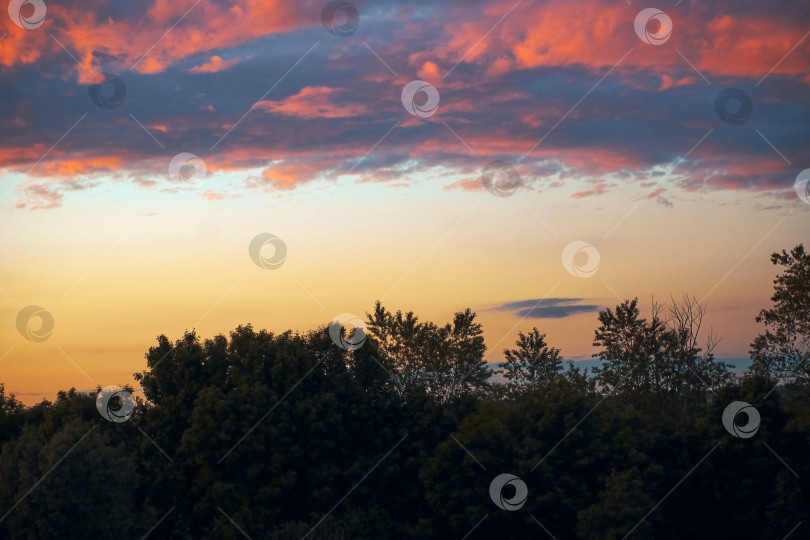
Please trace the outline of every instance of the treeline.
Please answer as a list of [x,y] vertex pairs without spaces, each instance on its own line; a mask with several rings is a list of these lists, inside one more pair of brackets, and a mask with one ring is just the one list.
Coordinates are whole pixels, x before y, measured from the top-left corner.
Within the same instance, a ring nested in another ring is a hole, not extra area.
[[[204,341],[192,331],[173,343],[163,335],[146,355],[147,370],[134,375],[144,394],[129,412],[128,391],[60,392],[56,400],[26,408],[0,388],[0,537],[14,539],[113,537],[185,539],[232,538],[392,539],[413,538],[762,538],[810,538],[810,400],[808,349],[810,342],[810,255],[799,246],[771,257],[779,269],[771,305],[757,316],[764,329],[751,345],[752,368],[740,377],[712,355],[714,337],[702,335],[703,307],[689,297],[655,306],[648,317],[642,317],[636,299],[600,312],[594,342],[601,365],[589,372],[567,362],[538,329],[519,334],[500,367],[503,382],[495,382],[484,361],[482,329],[471,310],[459,312],[444,326],[420,320],[412,313],[390,312],[378,302],[359,331],[333,325],[306,333],[257,331],[248,325]],[[104,417],[103,406],[121,414]]]

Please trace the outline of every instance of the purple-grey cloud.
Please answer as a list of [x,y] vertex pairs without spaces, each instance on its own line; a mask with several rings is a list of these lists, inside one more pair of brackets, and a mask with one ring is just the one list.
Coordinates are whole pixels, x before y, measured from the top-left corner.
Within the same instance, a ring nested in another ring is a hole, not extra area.
[[600,311],[604,307],[596,304],[581,304],[584,298],[546,298],[542,299],[531,299],[506,303],[489,309],[497,311],[514,311],[515,315],[523,318],[546,319],[566,318],[575,315]]

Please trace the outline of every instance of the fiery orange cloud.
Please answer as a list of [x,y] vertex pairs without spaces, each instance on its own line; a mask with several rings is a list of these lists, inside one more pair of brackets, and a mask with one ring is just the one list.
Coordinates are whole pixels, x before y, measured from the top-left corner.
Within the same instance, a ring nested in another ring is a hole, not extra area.
[[423,80],[435,86],[441,84],[442,80],[442,76],[440,72],[440,69],[437,64],[431,61],[426,61],[418,71],[418,76]]
[[104,172],[118,170],[125,164],[126,160],[120,156],[104,156],[102,157],[87,157],[80,159],[73,159],[53,161],[43,164],[32,172],[34,175],[39,169],[39,173],[45,176],[69,177],[77,175],[99,172]]
[[[765,17],[744,11],[733,16],[714,12],[714,7],[700,1],[666,9],[675,24],[672,39],[662,48],[641,43],[633,31],[633,20],[639,8],[620,2],[554,0],[550,2],[519,5],[494,29],[491,25],[514,6],[512,0],[488,4],[481,15],[461,6],[459,13],[449,13],[444,29],[445,41],[427,51],[412,53],[409,60],[423,79],[437,83],[442,71],[459,60],[486,64],[489,76],[498,76],[512,69],[577,64],[597,68],[614,65],[631,48],[635,49],[622,65],[648,68],[663,72],[689,68],[674,50],[682,50],[697,68],[710,74],[760,77],[768,72],[805,75],[810,43],[800,22],[777,16]],[[59,46],[48,38],[49,32],[79,56],[79,82],[88,83],[101,69],[101,61],[118,63],[121,70],[131,68],[140,73],[158,73],[194,54],[237,46],[261,36],[318,25],[316,14],[324,3],[313,0],[292,3],[282,0],[235,0],[234,4],[210,0],[154,0],[143,17],[128,19],[99,18],[89,1],[82,10],[49,3],[47,20],[40,31],[27,32],[3,17],[2,29],[8,35],[0,43],[0,65],[8,66],[36,62],[45,51],[63,54]],[[191,70],[203,74],[226,67],[227,61],[213,60]],[[411,24],[416,33],[420,26]],[[672,83],[664,80],[663,88]]]
[[0,66],[11,66],[32,63],[38,61],[43,51],[50,50],[53,45],[48,43],[47,30],[50,25],[47,19],[40,29],[46,32],[32,32],[19,27],[12,23],[3,9],[0,13],[2,22],[0,26],[0,35],[6,35],[0,42]]
[[353,117],[367,113],[367,107],[362,104],[344,104],[338,103],[341,92],[336,89],[318,86],[316,87],[305,87],[299,93],[281,101],[272,101],[268,100],[257,103],[254,107],[265,111],[306,118],[336,118]]
[[0,146],[0,168],[9,168],[21,163],[25,164],[38,159],[44,154],[48,147],[43,143],[38,143],[28,147],[6,147]]
[[[78,175],[119,170],[128,162],[124,156],[117,155],[95,156],[81,156],[71,155],[70,159],[63,159],[56,157],[52,157],[38,164],[27,172],[30,176],[41,177],[70,177]],[[0,168],[14,168],[13,164],[22,160],[29,161],[35,161],[45,153],[44,145],[37,145],[14,155],[15,148],[0,148]],[[20,168],[24,170],[31,166],[27,163]]]
[[513,69],[514,65],[514,61],[507,57],[500,57],[491,63],[488,69],[488,74],[492,76],[497,76],[505,74],[509,72]]
[[666,74],[661,74],[662,81],[659,90],[665,90],[670,88],[692,84],[696,83],[696,77],[689,76],[678,79],[674,79],[674,78]]
[[286,190],[292,189],[301,183],[309,181],[315,178],[316,176],[329,168],[327,163],[321,162],[305,162],[295,161],[293,162],[275,164],[263,171],[261,179],[252,179],[248,181],[247,186],[251,188],[259,188],[265,191],[277,189]]
[[155,0],[144,17],[118,20],[111,18],[99,19],[91,5],[85,5],[86,9],[67,8],[53,3],[48,4],[48,18],[40,31],[28,32],[16,26],[4,17],[3,30],[9,34],[0,44],[0,64],[8,66],[37,61],[44,50],[60,51],[59,47],[48,38],[49,31],[68,49],[76,52],[80,63],[78,74],[80,83],[90,83],[101,70],[101,58],[113,59],[120,70],[131,69],[139,73],[156,74],[194,54],[236,46],[258,37],[274,33],[289,32],[318,22],[310,15],[320,9],[314,0],[294,3],[281,0],[237,0],[233,3],[222,3],[215,0]]
[[239,62],[239,59],[223,60],[220,56],[214,55],[208,62],[190,69],[190,73],[214,73],[226,70]]
[[[724,15],[713,19],[705,25],[700,33],[692,31],[691,36],[700,55],[697,59],[698,68],[709,72],[744,76],[749,75],[757,77],[763,76],[771,69],[776,73],[796,75],[807,72],[810,43],[805,39],[800,43],[808,29],[800,24],[792,24],[776,19],[741,17],[734,17]],[[799,45],[790,55],[785,56],[795,45]]]
[[[753,14],[742,13],[736,16],[711,14],[711,6],[695,3],[687,8],[666,10],[674,26],[672,38],[665,46],[657,47],[645,44],[638,39],[633,30],[633,21],[638,9],[620,2],[609,4],[595,0],[580,2],[559,1],[518,6],[486,39],[480,40],[491,27],[492,21],[506,13],[513,4],[511,0],[488,7],[486,16],[475,22],[447,23],[444,28],[449,40],[434,53],[447,62],[453,63],[463,56],[465,61],[489,64],[489,74],[497,75],[508,69],[512,61],[520,68],[579,64],[593,68],[612,66],[632,48],[633,52],[622,62],[622,66],[641,67],[665,72],[675,68],[690,69],[674,49],[682,50],[697,68],[710,74],[760,77],[772,69],[774,73],[806,74],[810,40],[803,39],[807,29],[796,21],[786,21],[775,17],[763,18]],[[412,64],[425,61],[425,54],[414,54]],[[664,78],[663,88],[681,83]],[[784,56],[798,44],[789,56]]]

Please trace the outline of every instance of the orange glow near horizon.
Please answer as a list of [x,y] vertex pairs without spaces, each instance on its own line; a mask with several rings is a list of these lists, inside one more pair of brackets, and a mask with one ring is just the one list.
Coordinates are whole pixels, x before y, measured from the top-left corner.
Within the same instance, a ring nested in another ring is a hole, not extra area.
[[[585,299],[583,303],[613,307],[622,300],[638,296],[646,312],[653,296],[661,302],[685,292],[705,301],[709,324],[721,339],[718,355],[742,358],[758,329],[752,318],[768,303],[774,271],[768,260],[770,252],[801,242],[801,218],[790,216],[742,261],[764,230],[779,221],[771,212],[745,217],[716,202],[685,205],[661,213],[652,200],[640,205],[605,238],[605,234],[632,208],[632,202],[619,197],[560,205],[536,193],[518,194],[509,200],[450,191],[440,196],[361,187],[350,191],[379,203],[360,212],[333,201],[350,195],[335,192],[331,205],[315,207],[318,195],[293,201],[223,201],[213,210],[208,201],[154,208],[151,216],[118,215],[113,208],[80,217],[64,209],[50,210],[46,223],[38,213],[15,213],[12,226],[0,233],[0,245],[18,255],[13,265],[7,259],[0,268],[4,293],[0,315],[3,348],[2,382],[26,404],[53,397],[57,390],[133,383],[132,373],[145,369],[144,355],[160,333],[174,340],[193,328],[203,340],[248,323],[277,332],[289,329],[305,331],[325,325],[338,313],[366,314],[379,298],[389,310],[413,311],[422,319],[444,324],[455,312],[471,306],[484,326],[489,363],[501,361],[501,349],[512,346],[518,334],[536,325],[567,358],[582,359],[593,354],[591,342],[597,323],[596,312],[555,319],[522,319],[514,312],[491,309],[508,302],[547,297]],[[269,230],[282,237],[290,250],[282,268],[265,271],[251,262],[246,249],[253,234]],[[598,273],[587,279],[574,277],[563,268],[560,256],[565,243],[585,237],[601,252]],[[29,303],[45,307],[55,318],[54,334],[44,343],[31,343],[16,332],[15,317]],[[418,221],[412,210],[414,203],[421,208]],[[294,222],[309,213],[298,228]]]

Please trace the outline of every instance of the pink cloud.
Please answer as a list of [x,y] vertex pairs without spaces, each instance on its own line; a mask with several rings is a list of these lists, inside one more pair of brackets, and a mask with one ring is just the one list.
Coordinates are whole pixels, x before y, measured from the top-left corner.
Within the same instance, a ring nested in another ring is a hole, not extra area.
[[[712,74],[760,77],[772,69],[774,73],[806,74],[806,59],[810,51],[810,40],[802,40],[807,28],[799,22],[775,13],[767,17],[755,11],[738,10],[732,16],[712,5],[695,1],[685,9],[664,9],[673,21],[674,30],[670,41],[659,47],[643,44],[633,31],[633,22],[639,8],[620,2],[553,0],[549,2],[520,5],[487,35],[494,21],[505,14],[515,4],[510,0],[488,4],[483,16],[461,22],[456,20],[443,26],[448,39],[432,53],[450,66],[464,56],[464,61],[486,65],[492,75],[502,74],[511,62],[519,68],[578,64],[597,69],[613,66],[632,48],[631,52],[622,63],[622,67],[642,67],[666,74],[674,69],[692,70],[674,50],[680,49],[699,70]],[[662,89],[687,83],[686,78],[675,79],[667,75],[662,77]],[[425,54],[414,53],[411,63],[425,60]],[[785,56],[797,44],[797,48]]]
[[607,184],[603,183],[597,183],[592,188],[577,192],[571,195],[573,199],[574,198],[583,198],[591,196],[600,195],[604,193],[607,186]]
[[89,83],[101,70],[103,58],[105,70],[115,63],[118,70],[131,69],[139,73],[158,73],[194,54],[237,46],[259,37],[274,33],[290,32],[314,24],[313,12],[317,13],[322,6],[314,0],[291,2],[283,0],[238,0],[226,3],[212,0],[155,0],[144,15],[127,19],[110,17],[100,18],[94,8],[94,2],[101,4],[105,0],[92,0],[83,4],[84,9],[67,8],[56,3],[48,3],[46,23],[34,32],[23,30],[12,23],[8,17],[2,17],[0,32],[6,31],[9,35],[0,42],[0,65],[8,66],[36,62],[45,50],[63,55],[62,49],[47,36],[50,31],[70,50],[75,51],[79,60],[78,76],[81,83]]
[[214,55],[209,61],[201,65],[193,67],[188,71],[191,73],[214,73],[223,71],[239,63],[239,59],[235,58],[230,60],[223,60],[220,56]]
[[300,92],[284,100],[278,101],[262,101],[254,105],[255,108],[288,116],[293,116],[305,118],[336,118],[353,117],[367,113],[367,106],[363,104],[341,103],[342,92],[336,89],[319,86],[304,87]]

